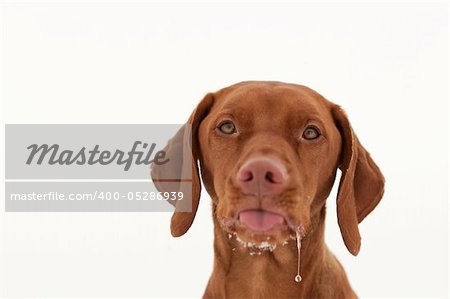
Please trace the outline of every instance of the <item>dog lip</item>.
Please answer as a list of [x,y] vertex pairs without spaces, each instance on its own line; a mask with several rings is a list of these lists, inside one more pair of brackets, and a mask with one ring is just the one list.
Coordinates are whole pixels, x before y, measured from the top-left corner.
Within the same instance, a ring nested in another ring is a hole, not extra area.
[[[272,209],[262,208],[249,208],[245,209],[241,209],[229,216],[224,216],[220,218],[220,224],[228,230],[234,231],[233,227],[238,226],[243,227],[257,233],[259,231],[255,231],[251,228],[246,225],[241,223],[240,219],[240,214],[247,211],[254,210],[280,215],[284,219],[283,223],[277,225],[272,229],[280,228],[278,227],[284,226],[290,230],[295,231],[300,225],[297,220],[292,219],[285,214],[281,211]],[[260,233],[264,233],[264,231],[260,231]]]

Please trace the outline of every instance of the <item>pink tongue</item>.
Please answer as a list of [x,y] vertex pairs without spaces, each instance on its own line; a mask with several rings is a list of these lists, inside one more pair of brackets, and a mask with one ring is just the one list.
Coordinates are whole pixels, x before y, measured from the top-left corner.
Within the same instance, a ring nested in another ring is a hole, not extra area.
[[239,218],[240,222],[244,224],[250,228],[257,231],[267,231],[273,227],[277,224],[281,224],[284,222],[284,218],[281,215],[261,210],[248,210],[240,213]]

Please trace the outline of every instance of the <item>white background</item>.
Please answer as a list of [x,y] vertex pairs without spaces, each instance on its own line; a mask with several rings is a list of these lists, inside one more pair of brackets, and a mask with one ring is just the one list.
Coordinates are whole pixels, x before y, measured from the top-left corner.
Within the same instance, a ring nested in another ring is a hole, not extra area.
[[[183,123],[205,93],[244,80],[276,80],[303,84],[313,88],[345,108],[359,137],[386,176],[386,193],[378,208],[360,225],[363,241],[360,255],[354,258],[346,250],[340,236],[335,214],[335,189],[329,199],[326,242],[345,267],[353,287],[360,297],[447,297],[448,281],[448,10],[447,4],[151,4],[138,3],[17,4],[9,3],[1,6],[1,73],[2,123]],[[2,183],[0,283],[1,295],[5,297],[133,297],[201,297],[212,269],[213,239],[209,197],[204,192],[194,225],[185,237],[174,239],[169,234],[169,213],[5,213]]]

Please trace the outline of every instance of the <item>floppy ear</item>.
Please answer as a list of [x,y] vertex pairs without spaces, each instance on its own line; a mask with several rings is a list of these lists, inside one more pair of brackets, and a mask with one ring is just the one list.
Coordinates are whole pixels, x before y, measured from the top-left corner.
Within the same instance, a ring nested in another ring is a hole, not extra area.
[[[200,154],[198,139],[198,129],[201,122],[208,113],[213,103],[214,99],[212,94],[207,94],[193,112],[187,122],[168,143],[163,150],[170,163],[159,165],[152,164],[151,173],[152,179],[157,189],[162,192],[177,192],[181,191],[185,194],[183,200],[170,203],[175,204],[175,210],[171,220],[171,234],[175,237],[181,236],[187,232],[193,222],[199,203],[201,188],[198,165],[198,161]],[[192,188],[188,191],[186,188]]]
[[381,199],[384,192],[384,178],[378,167],[372,159],[369,154],[360,143],[353,131],[345,113],[340,107],[333,108],[333,116],[342,138],[341,162],[339,167],[342,172],[337,199],[337,213],[339,225],[344,242],[349,252],[356,256],[360,250],[361,240],[358,225],[376,206]]

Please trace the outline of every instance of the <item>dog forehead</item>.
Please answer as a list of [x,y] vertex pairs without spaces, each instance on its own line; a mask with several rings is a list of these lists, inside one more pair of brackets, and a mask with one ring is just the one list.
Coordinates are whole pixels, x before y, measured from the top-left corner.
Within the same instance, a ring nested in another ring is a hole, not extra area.
[[290,115],[294,114],[313,115],[320,115],[329,111],[329,102],[316,92],[307,87],[299,85],[276,82],[257,82],[242,82],[219,91],[215,95],[215,104],[212,110],[217,112],[221,111],[234,112],[240,113],[245,112],[259,115],[268,113],[273,116],[276,112],[277,115],[283,114]]

